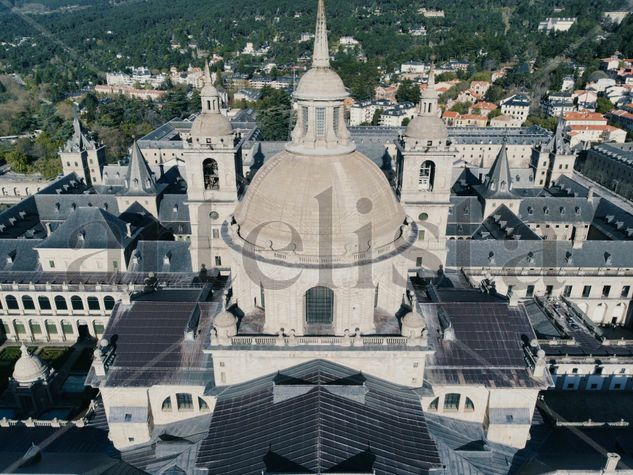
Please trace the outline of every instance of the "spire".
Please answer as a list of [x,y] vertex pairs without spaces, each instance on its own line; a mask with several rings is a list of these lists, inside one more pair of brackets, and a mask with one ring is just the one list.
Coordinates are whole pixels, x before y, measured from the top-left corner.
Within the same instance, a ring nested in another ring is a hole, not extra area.
[[135,141],[132,148],[131,160],[128,167],[128,171],[126,183],[127,187],[127,194],[132,195],[157,195],[156,182],[153,175],[148,166],[136,141]]
[[502,146],[487,176],[484,184],[487,190],[490,194],[505,193],[511,192],[512,186],[512,180],[507,153],[507,149],[506,138],[504,137]]
[[73,105],[73,124],[74,138],[80,146],[81,147],[82,136],[81,127],[79,119],[78,109],[77,104]]
[[325,11],[324,0],[319,0],[316,24],[313,58],[312,68],[329,68],[330,65],[329,60],[329,54],[326,19]]
[[208,61],[205,61],[204,76],[205,84],[211,84],[212,81],[211,80],[210,70]]
[[563,109],[561,108],[555,132],[551,139],[544,147],[543,151],[558,154],[568,154],[572,152],[568,145],[565,141],[564,136],[564,116]]

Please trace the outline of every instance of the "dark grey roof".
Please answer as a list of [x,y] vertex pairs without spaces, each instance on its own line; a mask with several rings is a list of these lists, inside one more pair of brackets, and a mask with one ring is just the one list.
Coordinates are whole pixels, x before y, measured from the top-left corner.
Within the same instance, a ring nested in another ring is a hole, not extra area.
[[509,472],[516,449],[487,441],[482,425],[478,423],[461,421],[431,413],[425,413],[429,431],[436,442],[443,463],[446,467],[446,473],[464,475],[504,475]]
[[[219,395],[207,437],[203,442],[198,455],[197,467],[207,469],[209,474],[223,474],[300,473],[318,473],[333,472],[391,474],[420,474],[442,465],[436,447],[428,432],[418,395],[411,389],[396,385],[327,361],[314,360],[273,375],[223,389]],[[288,393],[286,397],[275,399],[275,393]],[[362,397],[350,396],[362,392]]]
[[620,240],[629,240],[633,239],[633,216],[606,199],[602,198],[598,202],[592,226],[603,234],[607,239]]
[[483,186],[479,187],[481,195],[489,198],[515,198],[514,194],[511,192],[513,185],[513,178],[510,169],[507,154],[507,144],[504,142],[484,181]]
[[[537,235],[508,208],[504,205],[501,205],[489,216],[485,219],[479,228],[472,235],[472,239],[492,239],[503,240],[507,239],[518,240],[540,240],[541,238]],[[489,259],[494,259],[494,255],[489,255]]]
[[0,271],[16,272],[31,271],[36,271],[39,267],[39,257],[35,247],[43,241],[35,239],[31,240],[15,239],[2,239],[0,242]]
[[189,222],[190,217],[186,194],[164,194],[160,202],[159,213],[159,220],[162,222]]
[[[525,361],[525,344],[536,337],[523,307],[509,307],[506,302],[492,302],[472,303],[458,302],[460,303],[419,304],[419,310],[424,316],[427,323],[429,342],[435,348],[435,352],[427,358],[425,366],[425,377],[433,384],[480,384],[490,387],[544,387],[542,382],[533,379]],[[455,336],[453,340],[442,338],[443,331],[450,326],[453,330]]]
[[562,175],[552,185],[547,191],[554,196],[561,197],[588,197],[588,189],[570,177]]
[[189,243],[182,241],[139,241],[135,250],[132,254],[129,269],[134,272],[192,272],[191,256],[189,249]]
[[78,208],[85,207],[94,207],[101,208],[115,215],[119,214],[118,204],[116,199],[113,195],[93,194],[72,194],[56,195],[36,194],[34,197],[40,220],[46,222],[66,221]]
[[85,134],[81,125],[77,111],[74,109],[73,126],[73,135],[68,140],[63,148],[63,152],[79,152],[87,150],[92,150],[96,149],[96,143],[86,134]]
[[594,215],[594,204],[585,198],[544,196],[542,197],[529,197],[521,200],[519,208],[519,217],[527,223],[550,223],[554,222],[569,223],[590,223]]
[[79,208],[37,247],[39,248],[70,249],[78,248],[87,249],[116,249],[127,248],[139,230],[133,227],[131,231],[132,236],[128,236],[127,226],[125,221],[100,208]]
[[[22,425],[0,428],[0,470],[4,473],[51,473],[62,474],[85,473],[105,474],[108,469],[116,467],[120,462],[118,453],[108,438],[107,431],[90,426],[79,428],[73,426],[69,428],[37,427],[27,427]],[[21,459],[33,445],[37,444],[41,452],[41,458],[20,467],[13,465]],[[135,474],[140,472],[129,467],[130,471],[121,473]]]
[[143,156],[137,142],[135,142],[132,147],[130,162],[128,166],[125,185],[125,189],[122,194],[131,196],[146,195],[155,196],[159,193],[156,181]]
[[40,222],[36,208],[34,196],[30,196],[11,207],[0,213],[0,239],[14,239],[19,238],[34,239],[40,239],[45,237],[45,232]]
[[[176,302],[170,301],[152,301],[138,300],[128,304],[118,304],[109,320],[104,336],[110,343],[114,353],[114,359],[107,372],[105,380],[94,375],[93,369],[88,375],[86,384],[95,386],[118,387],[133,387],[162,384],[180,384],[213,385],[213,370],[211,357],[203,352],[204,345],[208,343],[212,317],[220,307],[218,301],[222,296],[222,288],[225,284],[223,279],[208,285],[213,285],[213,302],[200,302],[188,300]],[[198,317],[196,337],[190,341],[185,336],[185,330],[194,314]],[[200,294],[194,294],[196,299]]]
[[490,267],[489,255],[493,251],[495,259],[494,267],[561,268],[559,267],[578,268],[585,267],[592,268],[633,268],[633,255],[630,251],[630,244],[625,241],[585,241],[580,248],[573,248],[572,241],[512,241],[478,240],[460,241],[448,240],[448,250],[447,267],[455,268],[466,267]]

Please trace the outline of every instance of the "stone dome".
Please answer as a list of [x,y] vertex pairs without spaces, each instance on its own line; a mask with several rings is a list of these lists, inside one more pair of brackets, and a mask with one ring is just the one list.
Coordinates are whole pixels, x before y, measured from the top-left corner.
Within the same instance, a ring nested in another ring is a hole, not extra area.
[[402,322],[403,327],[414,329],[422,329],[426,327],[425,322],[423,318],[419,313],[413,311],[408,313],[403,317]]
[[240,239],[265,250],[289,251],[301,256],[315,256],[320,259],[338,256],[352,257],[357,253],[370,251],[374,256],[382,251],[376,248],[391,244],[404,234],[401,229],[406,217],[405,213],[381,170],[363,154],[356,152],[330,156],[302,155],[283,151],[266,162],[255,176],[245,196],[236,208],[234,215]]
[[349,94],[346,89],[343,82],[337,73],[329,68],[318,67],[308,70],[302,77],[293,96],[299,100],[305,99],[310,100],[340,100],[346,98]]
[[209,80],[208,83],[206,80],[204,85],[200,91],[200,97],[216,97],[220,96],[218,91]]
[[405,137],[422,140],[446,140],[448,137],[448,130],[444,121],[438,115],[417,115],[408,124],[405,131]]
[[16,361],[13,373],[13,379],[20,384],[26,384],[33,383],[39,380],[46,380],[48,369],[37,356],[29,353],[27,347],[22,343],[21,350],[21,357]]
[[196,138],[219,137],[233,135],[233,130],[230,121],[226,116],[218,113],[208,113],[202,112],[193,122],[191,129],[191,135],[194,139]]

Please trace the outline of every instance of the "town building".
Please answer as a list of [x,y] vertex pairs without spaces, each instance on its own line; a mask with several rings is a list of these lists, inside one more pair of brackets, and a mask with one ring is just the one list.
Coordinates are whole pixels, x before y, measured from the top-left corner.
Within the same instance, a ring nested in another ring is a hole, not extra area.
[[517,94],[505,99],[500,102],[501,113],[504,115],[508,115],[519,121],[523,124],[529,115],[530,107],[530,100],[525,94]]
[[565,32],[569,30],[576,22],[577,18],[556,18],[550,17],[539,23],[538,27],[538,31],[545,31],[546,33],[559,32]]

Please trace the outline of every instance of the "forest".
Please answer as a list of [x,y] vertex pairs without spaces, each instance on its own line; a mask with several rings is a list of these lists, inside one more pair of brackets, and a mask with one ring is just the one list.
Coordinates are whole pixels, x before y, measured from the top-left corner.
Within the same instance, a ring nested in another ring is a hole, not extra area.
[[[132,140],[173,117],[185,117],[199,109],[197,93],[189,88],[173,87],[162,101],[149,102],[120,97],[100,101],[92,94],[85,94],[86,87],[105,82],[105,72],[122,71],[131,66],[147,66],[155,72],[201,64],[209,53],[221,54],[237,73],[253,74],[265,61],[277,64],[271,75],[285,74],[300,56],[311,54],[311,42],[300,42],[301,33],[313,31],[316,0],[85,0],[11,0],[0,3],[0,135],[42,132],[37,139],[25,136],[14,146],[0,147],[0,155],[17,170],[53,176],[60,171],[58,161],[53,158],[70,133],[71,104],[68,98],[82,94],[83,121],[107,146],[109,162],[124,157]],[[602,12],[622,8],[625,0],[426,0],[423,7],[444,10],[444,18],[425,18],[417,9],[422,5],[404,0],[348,0],[344,2],[326,1],[333,65],[356,100],[371,98],[381,81],[406,61],[470,60],[471,68],[458,76],[462,80],[489,77],[491,71],[507,64],[515,68],[491,88],[486,99],[494,102],[515,90],[529,91],[536,100],[548,89],[557,89],[565,75],[576,74],[577,66],[585,67],[585,76],[576,78],[579,86],[599,68],[599,59],[619,50],[625,57],[633,57],[633,14],[618,26],[603,20]],[[291,119],[290,98],[286,93],[266,89],[259,102],[249,105],[256,109],[265,139],[285,140]],[[538,23],[549,16],[579,18],[569,32],[548,35],[537,31]],[[267,58],[238,55],[247,42],[271,47]],[[352,36],[362,44],[360,50],[336,51],[340,36]],[[420,90],[406,82],[398,93],[398,99],[416,101]],[[411,36],[410,30],[424,25],[427,36]],[[552,127],[545,117],[531,117],[529,122]],[[445,94],[443,101],[458,95],[461,85]],[[223,63],[216,64],[215,71],[222,71]],[[24,81],[24,88],[15,84]]]

